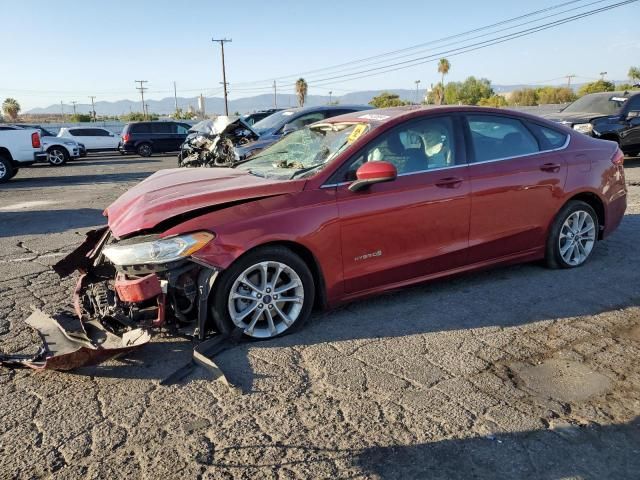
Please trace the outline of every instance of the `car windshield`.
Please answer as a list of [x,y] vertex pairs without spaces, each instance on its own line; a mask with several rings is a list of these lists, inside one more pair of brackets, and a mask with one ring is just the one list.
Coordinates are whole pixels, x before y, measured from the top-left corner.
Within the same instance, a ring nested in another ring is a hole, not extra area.
[[585,112],[590,113],[598,113],[608,115],[614,115],[619,113],[627,98],[613,93],[611,94],[601,94],[587,95],[577,100],[568,106],[563,111],[563,113]]
[[261,135],[268,131],[280,126],[290,119],[290,117],[296,112],[292,110],[285,110],[283,111],[277,112],[255,123],[251,128],[259,135]]
[[342,123],[334,124],[324,123],[301,129],[290,134],[240,165],[236,168],[247,171],[252,174],[267,178],[286,179],[303,178],[315,174],[359,137],[369,129],[369,125],[365,123]]

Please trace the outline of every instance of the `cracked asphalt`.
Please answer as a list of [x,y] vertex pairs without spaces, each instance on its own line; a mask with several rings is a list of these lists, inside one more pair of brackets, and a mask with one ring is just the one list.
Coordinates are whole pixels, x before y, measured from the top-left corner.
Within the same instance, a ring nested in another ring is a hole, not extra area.
[[[550,271],[537,264],[507,267],[421,285],[315,315],[303,330],[275,341],[243,343],[220,354],[215,359],[235,388],[229,388],[198,367],[178,383],[160,386],[160,382],[191,359],[191,343],[162,334],[140,351],[103,365],[66,373],[0,369],[0,478],[199,478],[206,479],[245,478],[324,478],[435,479],[500,478],[576,479],[639,478],[640,462],[640,160],[626,160],[629,201],[627,214],[617,233],[597,246],[591,261],[579,270]],[[0,352],[33,352],[39,338],[23,323],[33,305],[49,312],[69,308],[74,279],[60,281],[49,267],[78,244],[88,229],[102,223],[101,211],[123,191],[156,170],[175,166],[175,157],[91,157],[60,168],[39,167],[22,170],[13,181],[0,187]]]

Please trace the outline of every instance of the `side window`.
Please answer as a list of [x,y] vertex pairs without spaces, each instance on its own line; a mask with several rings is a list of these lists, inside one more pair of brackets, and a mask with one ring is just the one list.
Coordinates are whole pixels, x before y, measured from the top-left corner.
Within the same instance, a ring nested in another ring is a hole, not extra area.
[[508,117],[487,115],[467,115],[475,156],[474,161],[477,162],[501,159],[535,153],[540,150],[537,140],[520,120]]
[[310,113],[302,116],[289,123],[298,129],[302,128],[308,125],[326,118],[324,112],[318,112],[314,113]]
[[628,100],[629,103],[627,108],[628,116],[633,116],[635,117],[640,116],[640,94],[632,97]]
[[69,132],[72,136],[87,136],[85,132],[87,130],[83,129],[70,129]]
[[182,124],[177,124],[177,133],[180,134],[187,134],[188,132],[188,128],[186,125]]
[[158,134],[168,134],[172,133],[172,125],[168,123],[163,122],[160,122],[156,123],[152,123],[151,126],[151,133]]
[[539,128],[541,133],[546,139],[553,150],[554,149],[562,147],[565,143],[567,139],[567,135],[552,129],[540,126]]
[[366,162],[377,161],[385,161],[393,164],[396,168],[399,175],[420,172],[456,165],[455,144],[455,133],[451,117],[437,117],[411,121],[397,127],[383,134],[368,144],[351,162],[346,168],[342,169],[342,178],[336,179],[336,183],[354,180],[357,169]]
[[102,129],[98,129],[94,128],[92,129],[88,129],[84,130],[88,133],[85,133],[90,136],[108,136],[108,132]]

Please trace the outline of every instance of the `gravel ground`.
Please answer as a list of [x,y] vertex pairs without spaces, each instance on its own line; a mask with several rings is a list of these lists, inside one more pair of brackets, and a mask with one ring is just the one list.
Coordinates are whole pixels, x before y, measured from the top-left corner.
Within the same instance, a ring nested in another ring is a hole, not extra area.
[[[640,161],[627,161],[630,203],[620,230],[597,247],[590,262],[578,270],[549,271],[536,264],[508,267],[418,286],[314,315],[304,330],[276,341],[242,344],[215,357],[234,388],[230,389],[198,368],[179,383],[163,386],[158,383],[190,359],[191,343],[162,335],[140,351],[104,365],[66,373],[0,369],[0,478],[279,478],[462,478],[585,478],[637,478],[640,467],[640,246]],[[31,304],[51,311],[69,306],[73,280],[60,281],[49,267],[81,241],[86,230],[102,223],[101,210],[130,186],[154,171],[175,165],[175,157],[90,157],[61,168],[40,167],[22,170],[13,181],[0,187],[0,352],[31,351],[38,339],[23,322]]]

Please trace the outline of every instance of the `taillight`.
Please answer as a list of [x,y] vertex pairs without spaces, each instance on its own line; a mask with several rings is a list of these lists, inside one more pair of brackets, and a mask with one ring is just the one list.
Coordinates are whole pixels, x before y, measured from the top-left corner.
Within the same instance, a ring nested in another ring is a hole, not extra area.
[[31,134],[31,140],[33,149],[34,148],[41,148],[41,146],[40,137],[38,132],[35,132]]
[[125,143],[129,141],[130,140],[130,136],[127,132],[127,134],[123,134],[122,137],[122,142]]
[[624,162],[624,156],[623,152],[619,149],[617,149],[615,154],[614,155],[611,160],[614,165],[618,166],[622,166]]

